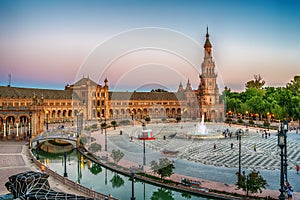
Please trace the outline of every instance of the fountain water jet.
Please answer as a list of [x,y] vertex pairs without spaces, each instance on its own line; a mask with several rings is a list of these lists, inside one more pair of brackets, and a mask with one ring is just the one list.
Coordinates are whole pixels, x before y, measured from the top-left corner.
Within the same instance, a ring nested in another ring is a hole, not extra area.
[[197,139],[206,139],[221,138],[223,137],[221,132],[220,131],[220,127],[210,124],[206,126],[204,123],[204,115],[202,115],[201,120],[201,122],[196,125],[196,130],[192,132],[192,138]]
[[207,135],[208,134],[206,130],[206,126],[204,124],[204,115],[202,115],[201,122],[201,124],[198,123],[196,127],[197,127],[196,129],[196,133],[195,131],[194,135]]

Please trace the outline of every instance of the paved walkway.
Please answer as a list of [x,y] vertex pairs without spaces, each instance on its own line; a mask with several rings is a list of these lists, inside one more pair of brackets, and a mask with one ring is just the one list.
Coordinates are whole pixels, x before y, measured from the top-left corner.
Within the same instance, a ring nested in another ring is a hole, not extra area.
[[[6,189],[5,184],[10,176],[23,172],[28,171],[40,171],[40,169],[29,159],[28,146],[25,145],[25,142],[1,141],[0,142],[0,195],[8,194],[10,192]],[[62,184],[50,176],[48,179],[50,185],[53,190],[58,191],[74,194],[80,195],[84,195]]]
[[[175,161],[175,174],[171,176],[171,179],[179,182],[182,177],[193,180],[200,181],[202,187],[235,193],[244,193],[234,185],[236,181],[236,173],[238,165],[237,161],[238,157],[238,142],[235,137],[224,139],[202,140],[188,140],[181,132],[184,130],[191,130],[194,125],[186,123],[185,127],[181,128],[182,125],[163,125],[163,128],[158,125],[148,125],[156,135],[157,140],[153,141],[146,141],[146,152],[147,165],[146,170],[151,173],[149,162],[166,156],[159,154],[161,149],[175,150],[179,151],[178,156],[170,159]],[[270,196],[277,199],[279,195],[278,187],[279,188],[279,155],[277,144],[277,138],[275,132],[271,132],[270,136],[262,138],[262,134],[256,129],[252,129],[242,140],[242,170],[259,169],[262,175],[268,182],[267,190],[258,196]],[[119,165],[129,167],[133,166],[137,167],[143,162],[141,141],[135,140],[130,142],[130,136],[136,137],[138,133],[142,130],[140,126],[128,126],[115,130],[107,129],[108,139],[108,152],[103,151],[98,155],[102,156],[109,155],[112,149],[119,149],[125,153],[124,159],[119,162]],[[289,175],[289,180],[295,188],[294,199],[300,199],[300,186],[298,185],[300,176],[292,176],[294,164],[298,162],[300,157],[300,134],[291,134],[288,136],[289,164],[290,168]],[[104,147],[105,136],[98,131],[91,134],[92,137],[96,138],[96,142],[100,144]],[[229,127],[233,132],[240,127]],[[119,135],[121,129],[124,135]],[[216,142],[217,148],[212,147]],[[256,151],[252,148],[256,144]],[[231,143],[233,143],[233,149],[231,149]],[[164,135],[167,139],[163,140]]]

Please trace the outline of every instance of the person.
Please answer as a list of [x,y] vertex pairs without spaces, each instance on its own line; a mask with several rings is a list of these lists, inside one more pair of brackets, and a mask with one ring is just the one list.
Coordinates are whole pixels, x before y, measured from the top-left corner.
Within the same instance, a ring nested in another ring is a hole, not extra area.
[[290,185],[288,181],[286,183],[286,191],[288,196],[288,200],[292,200],[293,189],[291,185]]
[[256,144],[254,144],[254,148],[253,146],[255,153],[256,151]]
[[298,175],[299,173],[299,171],[300,167],[297,163],[295,169],[296,167],[296,171]]
[[214,149],[216,149],[216,144],[214,142]]
[[233,147],[233,143],[231,143],[231,150]]

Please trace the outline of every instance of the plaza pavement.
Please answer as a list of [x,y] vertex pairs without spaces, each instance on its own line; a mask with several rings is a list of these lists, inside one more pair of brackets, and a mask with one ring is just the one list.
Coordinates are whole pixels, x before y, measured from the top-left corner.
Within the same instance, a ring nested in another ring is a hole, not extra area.
[[[178,181],[183,177],[188,179],[201,181],[201,187],[236,193],[244,193],[240,190],[238,190],[234,184],[236,180],[235,172],[237,171],[236,156],[237,158],[238,144],[235,137],[224,139],[215,139],[202,141],[190,140],[182,137],[181,131],[187,130],[191,130],[194,125],[186,123],[181,125],[163,125],[159,124],[148,125],[156,135],[157,139],[154,141],[146,141],[146,156],[147,164],[145,170],[151,173],[149,162],[165,156],[158,152],[162,149],[175,150],[179,150],[178,156],[171,158],[174,162],[176,169],[171,179]],[[252,168],[258,169],[268,183],[267,189],[259,196],[270,196],[274,198],[278,198],[279,178],[278,162],[279,158],[278,155],[277,138],[275,132],[271,132],[271,136],[263,139],[258,129],[251,129],[248,135],[242,138],[242,154],[247,155],[242,158],[242,170],[248,170]],[[9,193],[3,184],[8,181],[8,177],[15,174],[29,170],[40,171],[38,167],[30,161],[28,154],[28,147],[24,142],[0,141],[0,195]],[[136,125],[107,130],[108,140],[108,152],[103,151],[99,153],[102,156],[109,155],[112,149],[119,149],[126,154],[119,164],[126,167],[139,166],[143,162],[141,141],[135,140],[131,142],[129,136],[136,136],[141,130],[141,126]],[[300,200],[300,188],[299,184],[300,174],[298,176],[294,169],[294,164],[299,162],[300,155],[300,135],[293,132],[288,134],[288,140],[289,180],[294,188],[294,200]],[[62,191],[75,194],[82,195],[49,177],[50,187],[57,191]],[[104,148],[104,134],[98,131],[90,134],[92,137],[96,138],[96,142],[101,144]],[[254,152],[253,146],[255,143],[258,151]],[[233,131],[240,127],[233,127],[229,128]],[[230,147],[230,143],[234,143],[232,150]],[[121,129],[124,135],[119,135]],[[212,147],[216,142],[217,148]],[[261,155],[264,159],[258,160]],[[166,140],[162,139],[165,134]]]
[[[195,126],[191,123],[179,124],[153,124],[147,125],[147,128],[151,128],[156,138],[156,141],[146,141],[146,157],[147,165],[144,169],[151,174],[150,161],[165,157],[159,151],[163,149],[178,151],[177,157],[168,157],[174,161],[175,169],[175,173],[170,177],[172,180],[180,182],[182,177],[193,180],[200,181],[202,187],[216,190],[243,194],[243,191],[237,189],[235,183],[237,178],[235,174],[238,169],[238,143],[237,139],[234,135],[230,138],[200,140],[196,140],[185,138],[183,132],[192,131]],[[258,195],[263,197],[270,196],[274,198],[278,198],[280,185],[279,178],[280,174],[279,170],[280,164],[279,149],[277,145],[277,137],[275,131],[271,131],[267,138],[263,137],[259,129],[251,128],[247,134],[242,137],[242,170],[248,171],[251,169],[259,170],[261,175],[268,181],[267,189]],[[103,151],[97,154],[101,156],[106,156],[114,149],[119,149],[126,155],[118,164],[127,167],[137,167],[143,163],[143,152],[142,141],[137,140],[137,136],[142,129],[140,125],[120,127],[115,130],[111,129],[107,129],[108,145],[108,152]],[[296,174],[294,167],[300,160],[300,134],[291,131],[287,136],[288,144],[288,161],[289,166],[288,175],[289,181],[294,188],[294,200],[300,199],[300,186],[299,184],[300,174]],[[102,145],[104,150],[105,135],[98,131],[93,133],[89,136],[96,138],[96,142]],[[234,132],[240,128],[246,129],[244,127],[236,126],[228,127],[230,131]],[[129,141],[131,136],[133,136],[133,141]],[[163,140],[163,136],[166,136],[166,140]],[[212,148],[216,143],[216,149]],[[254,145],[256,145],[256,151],[254,151]],[[231,143],[233,143],[233,148],[231,148]],[[122,129],[122,135],[119,134]],[[222,124],[221,128],[225,128]]]
[[[10,176],[20,173],[28,171],[42,171],[33,163],[32,163],[29,156],[28,147],[24,141],[19,142],[11,141],[0,141],[0,196],[9,193],[5,186],[5,184]],[[52,189],[56,191],[69,193],[71,194],[84,195],[75,190],[74,190],[59,182],[50,176],[48,179],[50,185]]]

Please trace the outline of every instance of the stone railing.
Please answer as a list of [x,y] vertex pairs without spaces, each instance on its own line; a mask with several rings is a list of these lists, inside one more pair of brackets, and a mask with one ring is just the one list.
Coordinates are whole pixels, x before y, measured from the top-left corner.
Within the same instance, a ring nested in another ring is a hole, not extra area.
[[35,157],[29,149],[29,154],[31,161],[35,163],[41,170],[43,172],[47,174],[60,182],[73,189],[87,196],[95,199],[96,200],[117,200],[117,199],[113,197],[109,197],[106,195],[93,190],[92,188],[88,188],[78,183],[68,179],[69,178],[64,177],[53,171],[44,165],[38,160]]

